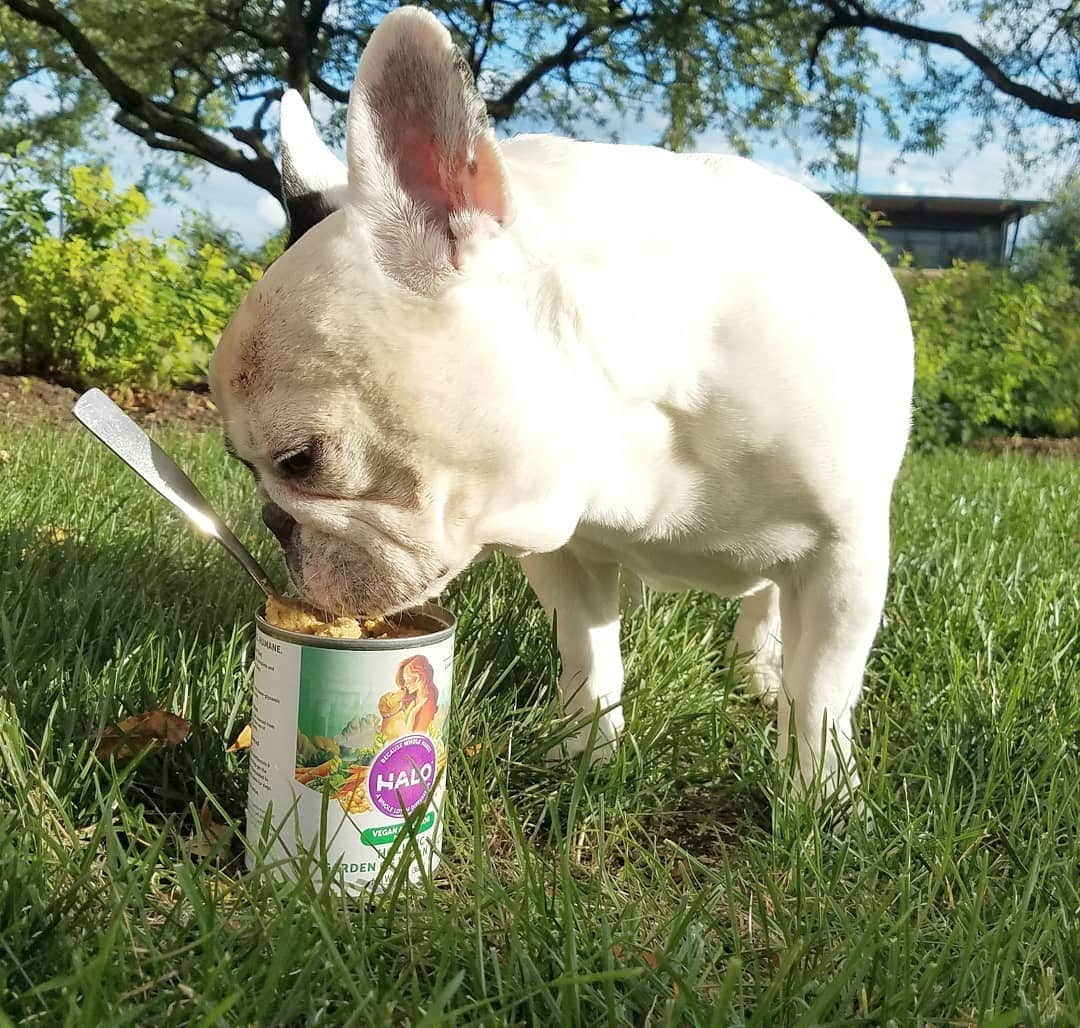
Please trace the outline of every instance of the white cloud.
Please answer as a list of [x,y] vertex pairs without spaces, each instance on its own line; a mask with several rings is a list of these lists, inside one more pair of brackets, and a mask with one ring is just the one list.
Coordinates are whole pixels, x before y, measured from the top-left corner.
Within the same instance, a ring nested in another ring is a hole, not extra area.
[[256,200],[255,205],[256,213],[260,216],[271,231],[280,231],[285,225],[286,220],[282,207],[276,199],[264,191],[260,191],[260,194]]

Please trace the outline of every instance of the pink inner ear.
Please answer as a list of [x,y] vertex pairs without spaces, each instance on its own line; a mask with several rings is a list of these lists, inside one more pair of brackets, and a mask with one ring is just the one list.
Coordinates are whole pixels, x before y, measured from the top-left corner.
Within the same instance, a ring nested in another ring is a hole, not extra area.
[[483,138],[477,140],[473,161],[469,161],[464,151],[452,155],[445,151],[436,137],[421,125],[403,127],[398,136],[399,146],[395,161],[401,186],[415,199],[430,207],[442,218],[448,218],[450,214],[470,209],[482,211],[501,223],[509,213],[504,178],[498,157],[490,141]]
[[474,161],[462,169],[463,179],[462,186],[471,207],[485,212],[501,224],[507,219],[509,212],[505,179],[501,163],[490,140],[481,137],[476,144]]
[[402,129],[400,136],[400,149],[395,158],[399,180],[407,193],[444,216],[451,210],[451,199],[444,185],[444,177],[441,171],[438,144],[434,136],[420,125],[413,125]]

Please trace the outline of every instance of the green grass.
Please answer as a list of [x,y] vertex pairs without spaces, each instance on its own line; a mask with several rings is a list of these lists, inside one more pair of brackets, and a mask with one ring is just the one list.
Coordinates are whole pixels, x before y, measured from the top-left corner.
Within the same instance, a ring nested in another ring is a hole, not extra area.
[[[473,570],[448,599],[461,618],[444,863],[432,882],[368,899],[344,899],[308,880],[284,885],[266,873],[245,874],[237,839],[209,858],[192,858],[189,845],[203,800],[242,822],[247,757],[224,752],[249,712],[254,591],[226,556],[182,529],[168,509],[90,439],[47,430],[0,433],[11,459],[0,466],[0,1008],[11,1020],[42,1024],[777,1024],[1080,1024],[1080,464],[947,453],[910,459],[896,494],[894,582],[858,716],[864,814],[839,834],[819,830],[808,810],[786,807],[774,819],[770,798],[783,788],[770,715],[749,699],[722,654],[735,617],[732,604],[699,595],[655,598],[626,624],[628,740],[612,764],[595,772],[540,759],[561,726],[551,706],[557,662],[549,631],[515,568],[505,561]],[[167,435],[164,442],[268,561],[277,560],[257,521],[246,472],[225,462],[216,438]],[[122,715],[162,706],[193,721],[185,744],[114,768],[92,755],[97,732]],[[38,531],[43,524],[66,530],[62,542]]]

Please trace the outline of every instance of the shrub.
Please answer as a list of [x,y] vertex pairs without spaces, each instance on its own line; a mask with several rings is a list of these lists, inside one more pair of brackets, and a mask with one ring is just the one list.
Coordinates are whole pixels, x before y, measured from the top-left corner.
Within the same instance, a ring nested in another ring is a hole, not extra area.
[[73,169],[61,204],[63,233],[50,234],[44,221],[31,231],[4,233],[3,224],[31,202],[35,191],[16,176],[0,181],[0,273],[10,291],[0,311],[3,357],[24,372],[47,375],[80,387],[95,385],[165,386],[190,383],[202,375],[221,329],[259,271],[254,264],[238,264],[235,255],[210,241],[194,246],[184,240],[147,238],[133,230],[149,211],[149,203],[135,187],[118,192],[107,170],[80,167]]
[[[0,268],[6,269],[13,266],[13,258],[24,251],[38,238],[46,233],[51,214],[48,209],[45,198],[47,190],[41,187],[33,188],[24,183],[14,163],[0,161]],[[23,157],[28,148],[20,144],[15,153],[16,160]]]
[[1019,257],[1021,271],[1031,277],[1045,273],[1048,263],[1065,268],[1074,285],[1080,286],[1080,170],[1068,176],[1049,206],[1036,217],[1033,236],[1021,250]]
[[1080,432],[1080,291],[1070,282],[1067,267],[1045,268],[1037,278],[1028,278],[1008,270],[957,264],[951,269],[929,274],[902,269],[897,273],[908,301],[916,347],[914,444],[919,447],[964,442],[989,434],[1070,435]]

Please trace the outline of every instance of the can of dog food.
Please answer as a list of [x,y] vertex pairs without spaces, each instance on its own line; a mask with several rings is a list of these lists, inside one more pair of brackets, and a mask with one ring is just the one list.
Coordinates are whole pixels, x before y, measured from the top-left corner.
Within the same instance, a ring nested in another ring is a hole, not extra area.
[[261,615],[256,618],[256,648],[247,816],[248,866],[253,866],[255,850],[264,853],[272,865],[292,874],[331,874],[348,889],[378,888],[391,879],[390,866],[405,860],[412,883],[438,866],[445,792],[446,728],[451,701],[455,620],[448,611],[430,604],[409,615],[409,637],[342,639],[317,637],[279,628]]

